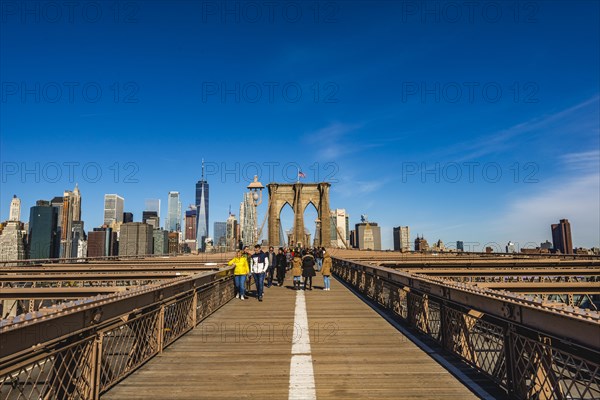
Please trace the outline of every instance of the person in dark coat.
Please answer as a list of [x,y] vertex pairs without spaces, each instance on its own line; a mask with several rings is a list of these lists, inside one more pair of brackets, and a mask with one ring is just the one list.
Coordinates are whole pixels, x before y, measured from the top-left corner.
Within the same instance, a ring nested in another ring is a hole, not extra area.
[[307,252],[307,254],[302,257],[302,275],[304,278],[304,290],[307,290],[307,282],[308,284],[308,290],[312,290],[312,277],[317,275],[314,268],[315,264],[315,260],[311,252]]
[[285,253],[283,248],[279,248],[278,255],[277,253],[275,264],[277,279],[277,281],[279,286],[283,286],[283,282],[284,282],[287,265],[287,261]]

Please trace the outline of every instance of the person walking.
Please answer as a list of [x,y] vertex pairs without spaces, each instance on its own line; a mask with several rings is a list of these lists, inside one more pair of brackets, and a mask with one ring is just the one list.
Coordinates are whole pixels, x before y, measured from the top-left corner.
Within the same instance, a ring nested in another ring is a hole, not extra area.
[[280,247],[277,254],[275,263],[277,276],[277,282],[279,287],[283,286],[286,271],[287,263],[286,256],[284,252],[284,249]]
[[316,269],[317,271],[321,271],[323,260],[324,252],[324,248],[318,247],[316,247],[313,254],[314,254],[315,259],[316,263]]
[[299,254],[295,253],[292,263],[292,274],[293,278],[294,290],[300,290],[301,279],[302,271],[302,261]]
[[268,260],[267,279],[267,286],[269,289],[272,285],[274,275],[275,271],[277,254],[274,251],[274,247],[270,245],[267,255]]
[[249,267],[246,256],[243,254],[242,250],[238,250],[234,258],[228,262],[228,265],[235,265],[234,272],[234,284],[237,292],[236,297],[242,300],[246,299],[245,298],[246,278],[249,273]]
[[[302,259],[302,275],[304,278],[304,290],[313,290],[312,289],[312,277],[316,275],[315,269],[314,268],[315,264],[315,260],[313,256],[309,250],[306,255]],[[308,284],[308,289],[307,288],[307,282]]]
[[322,290],[329,291],[330,289],[330,280],[332,264],[332,260],[328,253],[329,252],[324,251],[323,266],[321,272],[323,276],[324,284],[324,289]]
[[263,300],[263,295],[265,275],[269,265],[267,256],[261,249],[260,245],[256,244],[254,249],[254,253],[251,258],[252,261],[251,266],[251,272],[252,272],[256,287],[258,300],[262,302]]

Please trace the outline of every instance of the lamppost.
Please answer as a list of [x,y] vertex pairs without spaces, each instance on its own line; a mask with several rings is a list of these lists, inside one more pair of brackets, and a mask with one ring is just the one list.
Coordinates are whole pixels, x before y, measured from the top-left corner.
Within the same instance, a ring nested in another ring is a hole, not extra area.
[[257,222],[258,224],[257,212],[257,208],[262,202],[262,191],[265,187],[258,181],[258,177],[255,175],[253,181],[247,186],[252,196],[252,201],[255,208],[254,219],[255,226],[254,227],[254,235],[255,237],[254,244],[257,244],[258,240],[258,229]]

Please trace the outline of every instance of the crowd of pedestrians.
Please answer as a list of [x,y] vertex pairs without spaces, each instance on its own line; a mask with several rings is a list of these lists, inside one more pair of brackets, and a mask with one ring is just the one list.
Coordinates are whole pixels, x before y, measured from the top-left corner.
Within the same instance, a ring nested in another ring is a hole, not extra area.
[[275,286],[283,286],[286,274],[289,270],[293,278],[293,290],[313,290],[313,279],[319,272],[323,277],[323,290],[330,291],[331,259],[325,248],[321,247],[306,249],[298,247],[294,248],[280,247],[276,253],[273,246],[269,247],[268,252],[264,252],[260,245],[255,245],[252,252],[247,246],[236,252],[236,256],[227,265],[235,265],[234,272],[234,279],[237,299],[245,300],[247,280],[251,275],[256,287],[256,296],[259,301],[263,301],[265,285],[268,289],[273,286],[275,279]]

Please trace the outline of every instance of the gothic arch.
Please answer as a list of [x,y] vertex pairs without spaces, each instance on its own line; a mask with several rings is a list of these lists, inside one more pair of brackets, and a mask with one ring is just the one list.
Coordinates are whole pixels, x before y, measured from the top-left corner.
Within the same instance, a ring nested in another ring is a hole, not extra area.
[[300,242],[305,246],[311,246],[313,243],[304,243],[304,212],[308,204],[312,203],[316,210],[320,221],[322,221],[318,230],[319,241],[318,245],[323,246],[330,246],[327,240],[330,236],[330,218],[329,195],[330,183],[324,182],[318,183],[303,183],[287,184],[271,183],[267,185],[269,193],[268,216],[268,227],[269,245],[276,246],[280,245],[279,241],[280,223],[279,217],[282,210],[286,203],[290,205],[294,213],[294,226],[292,236],[292,240],[296,243]]

